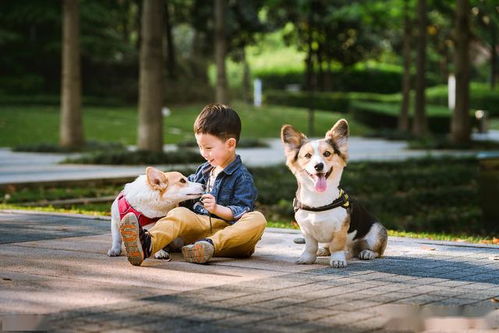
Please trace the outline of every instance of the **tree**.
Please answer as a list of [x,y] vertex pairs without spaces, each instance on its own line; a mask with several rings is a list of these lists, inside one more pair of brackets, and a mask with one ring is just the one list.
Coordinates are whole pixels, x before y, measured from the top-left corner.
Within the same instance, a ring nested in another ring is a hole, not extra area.
[[478,0],[480,1],[474,1],[472,12],[479,28],[477,32],[483,42],[487,43],[490,53],[490,74],[489,78],[491,89],[495,88],[497,77],[499,73],[498,68],[498,59],[497,48],[498,40],[499,18],[499,7],[492,1]]
[[226,38],[225,31],[226,9],[227,5],[225,0],[215,0],[215,59],[217,75],[216,84],[216,102],[226,104],[229,102],[228,91],[225,62],[226,54]]
[[409,0],[404,0],[403,15],[403,54],[402,53],[404,72],[403,71],[402,90],[402,97],[401,112],[398,121],[398,130],[405,132],[409,130],[409,110],[410,102],[411,80],[411,55],[412,33],[412,23],[409,14]]
[[61,147],[78,148],[84,144],[84,138],[81,108],[81,86],[80,63],[79,34],[79,0],[65,0],[62,2],[63,10],[63,34],[62,57],[62,73],[61,96],[60,142]]
[[469,0],[457,0],[456,7],[455,42],[455,61],[456,90],[455,94],[456,98],[455,107],[451,122],[451,139],[453,143],[458,144],[469,143],[471,134],[469,108],[469,94],[470,66],[469,47],[471,34],[470,27],[470,7]]
[[425,90],[426,88],[426,80],[425,76],[426,72],[426,56],[427,12],[426,0],[418,0],[417,5],[417,28],[418,32],[417,41],[416,72],[415,95],[415,108],[413,126],[413,134],[417,136],[421,136],[427,133],[426,102]]
[[164,77],[163,70],[164,66],[163,49],[163,25],[164,5],[163,0],[147,0],[143,1],[140,55],[139,94],[139,115],[138,138],[138,148],[142,150],[157,151],[162,151],[163,147],[163,124],[162,113],[164,89]]

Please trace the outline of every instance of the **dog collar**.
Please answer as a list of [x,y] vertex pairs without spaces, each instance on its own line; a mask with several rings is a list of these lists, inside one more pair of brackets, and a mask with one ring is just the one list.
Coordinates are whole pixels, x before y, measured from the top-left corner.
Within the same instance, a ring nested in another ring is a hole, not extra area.
[[126,199],[123,192],[121,192],[118,197],[118,206],[120,217],[121,220],[126,214],[131,212],[132,213],[136,216],[140,226],[144,226],[153,223],[157,222],[161,217],[151,218],[146,216],[142,213],[131,206],[129,202]]
[[346,210],[350,205],[349,198],[348,194],[341,189],[338,190],[340,190],[340,194],[338,198],[334,200],[331,204],[326,205],[317,207],[311,207],[303,204],[295,197],[293,201],[293,205],[294,211],[295,212],[301,209],[302,210],[317,212],[330,210],[335,208],[342,207]]

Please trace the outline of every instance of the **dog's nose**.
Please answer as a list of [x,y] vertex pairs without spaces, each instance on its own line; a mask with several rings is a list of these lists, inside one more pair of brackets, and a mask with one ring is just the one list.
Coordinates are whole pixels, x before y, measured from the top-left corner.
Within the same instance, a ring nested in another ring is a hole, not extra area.
[[324,164],[323,163],[319,163],[314,166],[314,167],[316,171],[322,171],[324,167]]

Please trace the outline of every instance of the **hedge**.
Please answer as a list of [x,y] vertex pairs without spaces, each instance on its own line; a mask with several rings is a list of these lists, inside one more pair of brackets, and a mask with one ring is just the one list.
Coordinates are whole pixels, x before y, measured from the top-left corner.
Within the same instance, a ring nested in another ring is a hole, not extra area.
[[[350,110],[353,115],[354,119],[371,127],[379,129],[382,128],[394,129],[397,127],[400,110],[400,104],[396,103],[355,102],[352,102]],[[427,105],[427,114],[428,125],[430,132],[440,134],[449,133],[450,127],[451,112],[447,107],[436,105]],[[474,118],[472,113],[470,113],[470,118],[473,124]],[[412,114],[409,114],[410,122],[412,122]]]
[[265,92],[265,102],[268,104],[273,104],[307,108],[313,106],[314,109],[324,110],[338,112],[347,112],[350,110],[352,102],[358,100],[366,101],[389,102],[396,102],[400,99],[398,95],[394,95],[359,92],[317,92],[313,94],[306,92],[292,92],[280,90],[269,90]]

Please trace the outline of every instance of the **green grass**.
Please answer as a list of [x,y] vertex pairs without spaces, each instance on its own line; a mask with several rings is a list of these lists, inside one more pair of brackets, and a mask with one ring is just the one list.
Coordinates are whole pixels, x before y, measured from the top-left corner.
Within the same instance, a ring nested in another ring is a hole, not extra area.
[[[54,106],[0,106],[0,146],[9,147],[42,143],[50,143],[54,144],[58,142],[59,108]],[[137,136],[137,109],[133,107],[83,107],[85,137],[88,139],[103,142],[116,142],[126,145],[136,144]],[[258,108],[240,103],[235,103],[234,107],[238,112],[242,120],[243,127],[242,138],[279,138],[281,126],[285,123],[294,125],[303,131],[307,131],[307,111],[302,108],[275,106],[265,106]],[[164,143],[176,143],[193,138],[192,125],[203,105],[171,107],[172,115],[164,118]],[[344,116],[337,113],[315,111],[315,130],[321,135],[331,128],[334,122]],[[369,130],[365,127],[353,121],[352,127],[352,135],[362,135]]]

